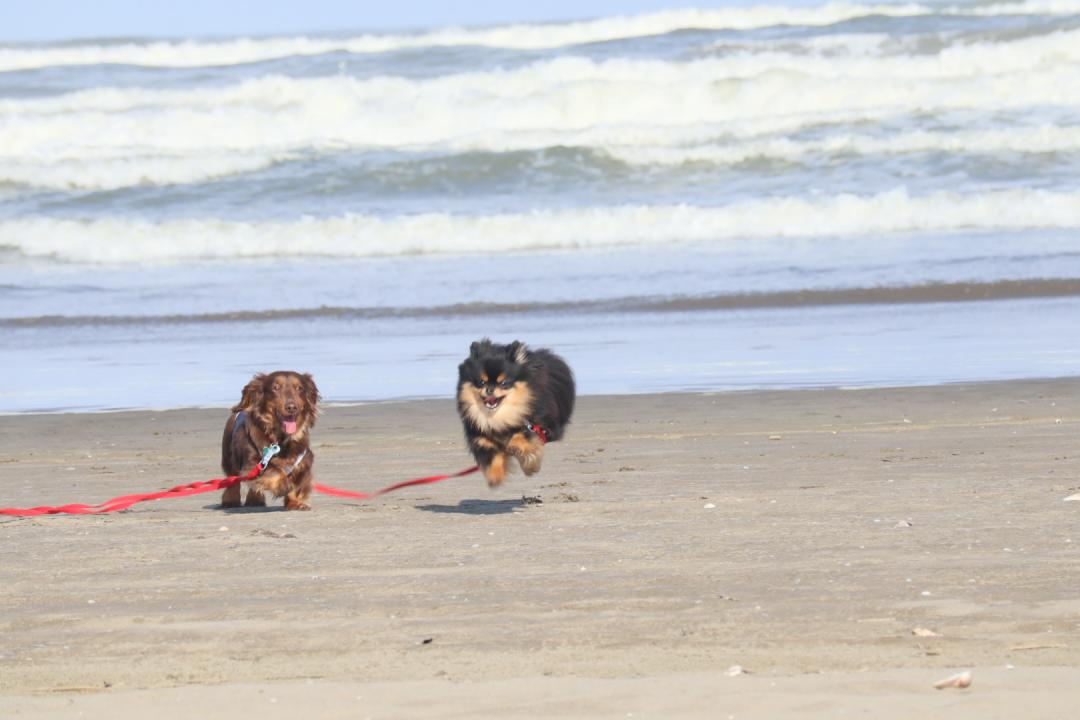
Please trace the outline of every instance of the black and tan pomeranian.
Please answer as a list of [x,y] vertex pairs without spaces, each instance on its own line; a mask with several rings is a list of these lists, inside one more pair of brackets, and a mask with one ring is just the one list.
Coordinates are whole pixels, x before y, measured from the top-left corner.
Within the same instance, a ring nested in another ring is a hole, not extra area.
[[560,439],[573,411],[575,399],[575,384],[572,372],[563,359],[546,349],[531,349],[516,340],[508,345],[496,344],[485,338],[471,344],[470,355],[459,367],[457,402],[468,445],[491,487],[504,482],[508,469],[508,455],[515,457],[526,475],[531,475],[540,470],[544,444]]

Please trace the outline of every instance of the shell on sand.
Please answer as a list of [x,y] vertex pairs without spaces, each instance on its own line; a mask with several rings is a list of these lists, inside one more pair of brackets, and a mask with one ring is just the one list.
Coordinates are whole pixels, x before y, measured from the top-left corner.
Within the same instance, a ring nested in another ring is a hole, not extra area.
[[970,686],[972,682],[972,676],[970,670],[952,675],[933,684],[936,689],[955,688],[966,688]]

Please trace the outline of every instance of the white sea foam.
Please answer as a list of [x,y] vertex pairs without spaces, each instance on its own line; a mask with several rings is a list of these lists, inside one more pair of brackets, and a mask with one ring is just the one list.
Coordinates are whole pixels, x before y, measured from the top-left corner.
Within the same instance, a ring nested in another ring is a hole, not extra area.
[[880,5],[829,3],[819,7],[801,8],[766,6],[717,10],[676,10],[633,16],[620,16],[580,22],[508,25],[489,28],[449,28],[413,34],[370,34],[341,38],[313,37],[244,38],[220,41],[147,42],[143,43],[66,45],[62,47],[19,47],[0,49],[0,71],[65,65],[126,64],[153,67],[186,67],[234,65],[286,57],[314,55],[340,51],[361,54],[429,47],[480,46],[513,49],[542,49],[663,34],[682,29],[749,29],[782,24],[820,26],[871,14],[901,17],[932,12],[925,6],[916,4],[884,4]]
[[[725,166],[754,161],[809,162],[816,158],[855,157],[881,157],[930,152],[992,156],[1002,153],[1080,153],[1080,127],[1039,126],[975,131],[912,131],[883,136],[845,132],[814,140],[796,140],[780,135],[763,138],[715,140],[718,128],[700,128],[684,133],[637,130],[620,133],[588,133],[577,137],[609,157],[632,166],[651,167],[673,167],[687,164]],[[298,157],[292,152],[259,152],[231,153],[209,152],[177,156],[135,156],[129,153],[122,157],[90,159],[86,157],[48,160],[14,159],[0,164],[0,181],[21,185],[56,189],[115,190],[131,187],[195,184],[263,170]],[[568,137],[533,138],[526,144],[541,147],[568,143]]]
[[130,187],[196,184],[266,169],[291,157],[288,153],[230,153],[210,152],[178,156],[124,153],[111,157],[79,157],[72,155],[62,159],[14,158],[0,163],[0,181],[24,186],[76,190],[117,190]]
[[822,198],[780,197],[744,202],[723,207],[667,206],[628,206],[536,211],[522,214],[467,216],[437,213],[398,217],[351,215],[327,219],[308,218],[294,222],[229,222],[217,220],[184,220],[153,222],[114,219],[79,221],[38,218],[0,222],[0,246],[28,256],[89,263],[138,263],[209,259],[303,256],[354,257],[483,252],[563,248],[598,248],[627,245],[702,242],[728,244],[782,237],[865,237],[871,243],[876,234],[998,229],[1080,229],[1080,192],[1017,190],[967,194],[942,192],[920,197],[898,190],[870,196],[842,195]]
[[947,8],[943,11],[948,14],[966,14],[982,16],[1021,15],[1071,15],[1080,13],[1080,4],[1074,0],[1024,0],[1020,2],[990,2],[983,5],[958,6]]
[[845,155],[851,157],[883,156],[925,152],[937,152],[994,156],[1000,153],[1039,153],[1080,152],[1080,127],[1041,126],[977,131],[911,131],[881,137],[848,133],[838,134],[816,140],[802,141],[779,137],[741,142],[709,143],[686,147],[611,146],[603,148],[610,156],[628,164],[648,166],[668,166],[696,163],[728,165],[757,160],[796,162],[816,157]]
[[295,37],[245,38],[216,41],[169,41],[0,48],[0,71],[95,64],[125,64],[152,67],[226,66],[290,57],[339,52],[363,54],[429,47],[480,46],[511,49],[541,49],[658,35],[684,29],[723,30],[744,30],[781,25],[823,26],[869,15],[896,17],[927,15],[1070,15],[1080,13],[1080,0],[1027,0],[1023,2],[991,4],[982,6],[960,5],[939,7],[914,3],[889,3],[867,4],[834,2],[812,7],[787,7],[778,5],[708,10],[676,10],[567,23],[506,25],[488,28],[449,28],[410,34],[366,34],[349,37]]
[[[425,152],[508,151],[567,146],[600,148],[634,163],[650,157],[663,165],[686,160],[736,162],[740,156],[798,157],[818,147],[870,152],[905,152],[905,145],[937,146],[947,150],[999,146],[1015,151],[1073,150],[1075,133],[1019,130],[1014,140],[974,132],[906,135],[887,141],[839,136],[810,144],[766,137],[826,123],[864,123],[929,112],[970,111],[982,113],[1075,106],[1075,99],[1061,90],[1074,84],[1080,59],[1080,30],[1006,42],[959,45],[934,56],[865,55],[807,58],[791,52],[747,53],[691,61],[554,59],[516,70],[466,73],[423,80],[383,77],[362,80],[346,77],[296,78],[269,75],[221,87],[175,90],[100,88],[55,97],[0,100],[0,182],[59,188],[116,189],[133,185],[190,183],[262,169],[301,152],[382,149]],[[728,141],[763,140],[756,146],[715,148],[718,136]]]

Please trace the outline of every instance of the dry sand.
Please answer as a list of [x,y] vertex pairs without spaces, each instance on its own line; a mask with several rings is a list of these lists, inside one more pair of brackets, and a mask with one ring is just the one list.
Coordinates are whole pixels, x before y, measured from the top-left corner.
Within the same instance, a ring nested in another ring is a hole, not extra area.
[[[1080,380],[903,389],[582,398],[567,440],[550,447],[543,472],[491,492],[477,475],[405,491],[365,504],[316,495],[311,513],[220,510],[216,494],[144,504],[117,515],[0,519],[0,717],[229,718],[703,717],[1067,718],[1080,706],[1080,502],[1063,502],[1080,488]],[[216,456],[225,410],[0,417],[0,507],[91,501],[220,476]],[[359,490],[470,465],[450,401],[327,407],[314,435],[319,482]],[[968,690],[934,690],[934,681],[969,668],[975,680]]]

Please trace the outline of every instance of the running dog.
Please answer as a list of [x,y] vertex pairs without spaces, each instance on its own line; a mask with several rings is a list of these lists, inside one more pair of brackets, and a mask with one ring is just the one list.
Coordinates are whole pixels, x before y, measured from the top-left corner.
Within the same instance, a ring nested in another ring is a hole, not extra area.
[[508,469],[508,456],[515,457],[524,473],[531,476],[540,470],[544,444],[561,439],[572,414],[575,400],[575,382],[572,372],[564,360],[547,349],[531,349],[517,340],[508,345],[496,344],[486,338],[471,345],[469,357],[460,364],[457,388],[457,404],[469,448],[491,487],[499,486],[505,479]]
[[[311,375],[288,371],[278,371],[267,374],[259,373],[244,387],[240,402],[234,407],[225,427],[222,442],[222,469],[229,476],[246,474],[261,460],[263,448],[276,444],[281,448],[280,454],[272,458],[262,474],[250,482],[244,506],[266,506],[265,491],[276,497],[284,497],[285,510],[311,510],[308,499],[312,490],[314,455],[310,447],[310,432],[318,415],[319,392]],[[222,506],[226,508],[238,507],[241,503],[240,482],[225,489],[222,498]]]

